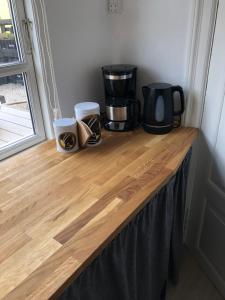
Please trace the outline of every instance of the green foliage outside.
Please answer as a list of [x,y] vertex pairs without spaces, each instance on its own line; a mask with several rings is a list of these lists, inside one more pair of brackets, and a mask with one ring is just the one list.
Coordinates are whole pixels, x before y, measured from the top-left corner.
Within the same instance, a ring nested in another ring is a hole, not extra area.
[[15,39],[14,34],[8,31],[7,32],[1,33],[0,34],[0,40],[14,40]]

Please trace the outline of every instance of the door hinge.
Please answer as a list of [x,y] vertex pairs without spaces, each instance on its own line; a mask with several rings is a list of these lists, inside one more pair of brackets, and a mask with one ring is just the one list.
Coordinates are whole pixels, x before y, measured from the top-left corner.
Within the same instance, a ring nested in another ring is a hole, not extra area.
[[24,30],[25,39],[26,47],[26,53],[28,54],[32,54],[33,46],[33,44],[31,36],[31,32],[33,27],[33,23],[32,22],[29,18],[26,18],[22,20],[22,22]]

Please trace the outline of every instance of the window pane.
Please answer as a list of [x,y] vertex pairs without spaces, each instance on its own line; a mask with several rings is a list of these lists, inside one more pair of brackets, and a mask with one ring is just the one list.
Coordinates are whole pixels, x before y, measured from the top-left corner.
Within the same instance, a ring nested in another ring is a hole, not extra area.
[[4,64],[10,63],[14,62],[19,61],[19,54],[15,36],[15,29],[13,24],[12,17],[9,0],[0,0],[0,66]]
[[28,96],[26,87],[25,74],[18,74],[14,75],[0,78],[0,149],[5,146],[18,141],[34,134],[32,119],[29,105]]

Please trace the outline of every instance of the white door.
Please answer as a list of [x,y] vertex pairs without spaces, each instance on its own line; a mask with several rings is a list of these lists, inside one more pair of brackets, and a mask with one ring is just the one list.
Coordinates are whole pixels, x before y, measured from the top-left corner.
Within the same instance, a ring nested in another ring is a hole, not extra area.
[[225,298],[225,0],[219,0],[218,12],[211,58],[206,96],[201,129],[202,133],[200,151],[198,161],[197,178],[195,184],[195,201],[201,201],[200,210],[201,218],[199,218],[199,228],[197,240],[197,253],[201,263],[208,275],[221,292]]

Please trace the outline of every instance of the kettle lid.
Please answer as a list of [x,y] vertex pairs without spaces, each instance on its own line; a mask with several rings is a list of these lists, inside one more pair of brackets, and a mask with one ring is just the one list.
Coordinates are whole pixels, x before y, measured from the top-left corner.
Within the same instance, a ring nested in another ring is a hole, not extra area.
[[148,85],[145,87],[151,89],[155,90],[159,90],[168,89],[172,87],[172,85],[167,83],[152,83]]

